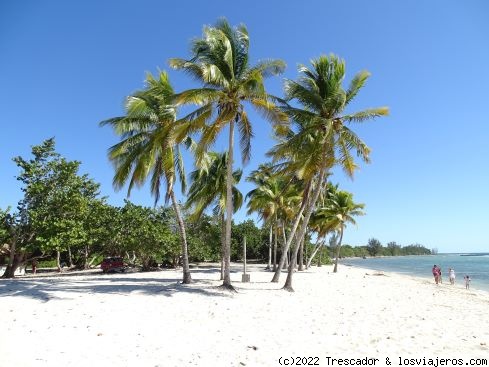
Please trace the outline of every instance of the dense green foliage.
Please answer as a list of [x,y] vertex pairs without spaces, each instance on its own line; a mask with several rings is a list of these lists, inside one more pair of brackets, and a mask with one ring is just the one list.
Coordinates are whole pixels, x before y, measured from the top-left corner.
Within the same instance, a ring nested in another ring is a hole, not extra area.
[[[20,157],[14,159],[21,171],[18,178],[23,184],[24,199],[19,203],[17,211],[1,210],[0,241],[7,244],[16,243],[15,253],[18,259],[17,267],[36,258],[46,264],[56,264],[56,254],[60,252],[60,262],[78,268],[87,268],[94,258],[100,261],[105,256],[124,256],[126,262],[147,269],[159,265],[178,266],[181,250],[179,243],[178,225],[174,210],[168,207],[158,207],[152,208],[136,205],[126,200],[123,207],[111,206],[98,193],[99,185],[87,176],[78,174],[80,162],[67,160],[56,153],[54,138],[32,148],[33,158],[28,160]],[[219,260],[222,225],[217,215],[212,217],[205,214],[196,222],[188,221],[189,213],[184,213],[186,222],[190,223],[188,227],[189,254],[191,261],[215,261]],[[248,258],[263,259],[266,234],[249,219],[241,224],[233,225],[232,260],[241,260],[243,240],[247,238]],[[1,252],[5,255],[10,253],[6,248]],[[3,262],[7,263],[7,256],[2,257]]]
[[[121,207],[110,205],[98,192],[99,185],[87,176],[78,174],[80,162],[67,160],[56,153],[53,139],[48,139],[40,145],[32,148],[32,159],[17,157],[13,159],[21,170],[18,178],[23,184],[24,199],[19,202],[16,212],[10,209],[0,210],[0,241],[6,244],[2,249],[4,263],[8,263],[8,247],[15,242],[18,265],[37,259],[41,264],[53,266],[56,262],[56,253],[60,252],[60,262],[78,268],[84,268],[98,264],[104,256],[123,256],[126,262],[147,269],[157,266],[178,266],[181,254],[177,220],[173,208],[167,207],[150,208],[136,205],[128,201]],[[222,232],[223,228],[219,211],[213,215],[202,214],[197,221],[189,220],[193,213],[184,211],[189,247],[189,257],[191,262],[218,261],[220,257]],[[264,261],[268,255],[269,230],[267,226],[260,228],[250,219],[238,224],[232,223],[231,260],[238,261],[243,257],[243,243],[246,236],[248,259]],[[283,223],[299,198],[293,186],[285,186],[287,190],[275,190],[276,180],[271,180],[263,188],[255,189],[250,197],[255,209],[263,207],[262,218],[281,218]],[[392,241],[384,247],[377,239],[370,239],[367,245],[354,247],[344,244],[340,250],[340,257],[418,255],[431,254],[430,250],[418,244],[401,247]],[[324,199],[312,223],[318,235],[327,236],[329,227],[335,232],[338,216],[331,222],[328,218],[334,215]],[[333,240],[319,252],[313,263],[328,264],[334,256],[333,251],[337,248]],[[330,186],[331,198],[340,198],[348,195]],[[314,246],[307,239],[305,249],[306,259],[314,250]],[[319,225],[323,215],[324,228],[321,232]],[[256,183],[258,173],[254,172]],[[276,199],[271,193],[277,192]],[[334,192],[343,193],[338,197]]]
[[[369,245],[365,246],[360,246],[342,245],[340,252],[340,258],[351,257],[385,256],[397,256],[420,255],[428,255],[432,254],[432,251],[420,244],[414,244],[402,246],[394,242],[389,242],[385,247],[377,239],[369,239]],[[334,256],[335,246],[328,246],[328,252],[330,256]],[[375,255],[372,254],[370,246],[375,245]]]

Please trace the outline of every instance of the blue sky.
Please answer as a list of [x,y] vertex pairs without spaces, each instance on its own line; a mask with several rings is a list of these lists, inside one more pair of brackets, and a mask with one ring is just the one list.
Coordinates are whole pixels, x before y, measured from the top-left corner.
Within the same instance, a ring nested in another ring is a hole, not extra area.
[[[109,129],[97,127],[100,120],[123,114],[123,98],[143,86],[145,72],[168,68],[167,61],[170,57],[188,57],[190,39],[200,36],[203,25],[213,23],[223,15],[233,24],[246,23],[251,37],[251,62],[266,58],[281,58],[288,64],[284,76],[266,81],[269,92],[280,96],[283,78],[297,78],[297,63],[308,64],[311,58],[332,52],[346,59],[348,80],[358,71],[366,69],[372,73],[370,80],[352,105],[352,110],[381,106],[390,106],[391,116],[353,127],[372,149],[372,164],[362,166],[352,182],[339,171],[331,179],[355,194],[355,200],[366,204],[367,215],[358,219],[358,226],[347,229],[344,242],[360,246],[373,236],[383,242],[396,241],[404,246],[416,242],[443,252],[489,251],[486,229],[488,225],[489,129],[487,116],[489,75],[489,5],[487,1],[424,0],[402,1],[270,1],[228,2],[215,0],[176,2],[150,1],[6,1],[0,2],[0,207],[14,206],[22,195],[15,177],[18,171],[11,157],[29,155],[30,147],[52,136],[56,137],[58,151],[69,159],[82,161],[82,171],[102,184],[102,192],[114,204],[122,203],[126,192],[114,192],[111,184],[113,171],[106,157],[107,148],[118,140]],[[255,132],[251,161],[245,168],[245,174],[266,160],[264,154],[272,145],[270,125],[252,113]],[[170,77],[177,91],[196,86],[194,82],[180,72],[170,70]],[[150,206],[152,201],[147,188],[132,192],[131,201]],[[226,139],[216,142],[215,150],[225,150]],[[252,188],[246,182],[239,186],[245,194]],[[235,218],[239,222],[247,216],[242,209]],[[186,171],[192,169],[190,159]]]

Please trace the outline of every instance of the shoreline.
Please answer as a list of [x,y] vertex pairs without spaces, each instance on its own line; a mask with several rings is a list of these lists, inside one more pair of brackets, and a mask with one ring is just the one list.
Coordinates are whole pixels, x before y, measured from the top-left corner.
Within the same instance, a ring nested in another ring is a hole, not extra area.
[[426,276],[414,275],[407,273],[396,272],[389,270],[387,271],[357,266],[356,264],[341,264],[342,266],[347,267],[351,267],[357,269],[363,270],[367,272],[379,272],[393,276],[398,276],[412,279],[421,283],[426,284],[432,284],[438,287],[445,287],[448,289],[465,291],[466,292],[480,292],[481,294],[489,297],[489,290],[475,287],[471,283],[470,289],[466,289],[463,280],[456,281],[454,285],[451,285],[447,279],[445,279],[445,283],[441,283],[437,286],[434,281],[433,276]]
[[483,260],[478,260],[479,256],[473,256],[467,257],[451,254],[424,255],[381,257],[363,259],[355,258],[342,259],[341,264],[381,271],[385,271],[403,275],[417,277],[421,279],[434,281],[431,273],[431,269],[434,263],[443,268],[443,280],[449,285],[448,274],[448,268],[454,268],[456,273],[455,288],[461,288],[465,289],[464,275],[468,274],[471,278],[470,290],[476,290],[489,292],[489,262],[485,255]]
[[126,365],[159,366],[278,366],[278,358],[288,356],[318,356],[323,367],[326,358],[374,357],[379,359],[405,357],[485,357],[489,355],[489,317],[487,313],[489,294],[472,290],[450,289],[448,285],[437,286],[423,279],[389,272],[376,276],[377,271],[340,264],[339,273],[333,273],[330,265],[315,267],[294,275],[294,294],[281,290],[287,273],[282,273],[280,283],[269,283],[273,273],[264,270],[262,265],[249,265],[251,283],[241,283],[241,264],[233,264],[231,278],[238,292],[234,294],[219,290],[219,268],[203,267],[191,269],[195,284],[179,285],[181,271],[165,270],[152,273],[135,273],[92,276],[31,277],[0,281],[0,313],[4,316],[0,362],[7,364],[21,361],[26,366],[47,366],[51,365],[80,366],[88,364],[114,366]]

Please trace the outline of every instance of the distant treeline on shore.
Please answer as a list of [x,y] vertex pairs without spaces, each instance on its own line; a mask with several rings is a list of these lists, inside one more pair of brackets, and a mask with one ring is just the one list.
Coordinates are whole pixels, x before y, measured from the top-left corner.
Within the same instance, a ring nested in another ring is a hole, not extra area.
[[[340,254],[340,258],[349,257],[388,256],[397,256],[420,255],[428,255],[432,254],[432,250],[429,249],[420,244],[413,244],[405,246],[402,246],[393,241],[388,243],[384,246],[380,241],[372,237],[365,246],[353,246],[345,244],[341,247]],[[328,252],[332,258],[335,248],[334,244],[330,244],[328,247]]]

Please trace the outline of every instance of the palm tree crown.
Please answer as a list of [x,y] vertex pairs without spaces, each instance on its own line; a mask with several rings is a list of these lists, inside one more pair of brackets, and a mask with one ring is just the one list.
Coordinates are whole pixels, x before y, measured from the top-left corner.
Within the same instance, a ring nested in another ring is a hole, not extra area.
[[177,104],[194,104],[202,106],[184,118],[180,130],[183,137],[190,132],[202,131],[202,136],[197,149],[198,158],[214,142],[217,136],[225,126],[232,122],[236,123],[239,131],[242,159],[244,163],[249,160],[251,152],[251,139],[253,135],[253,129],[243,103],[247,102],[265,117],[273,123],[282,123],[287,120],[286,116],[275,108],[265,90],[263,82],[265,77],[280,74],[286,65],[281,60],[265,60],[251,67],[248,60],[249,44],[248,32],[244,24],[233,29],[225,19],[221,19],[214,27],[205,27],[203,38],[194,40],[192,46],[193,57],[189,60],[175,58],[170,60],[170,64],[173,68],[185,71],[202,84],[202,88],[188,90],[176,95]]
[[175,128],[176,114],[176,107],[173,103],[174,92],[166,72],[160,72],[157,80],[149,73],[146,78],[147,88],[126,98],[126,115],[105,120],[101,122],[101,126],[110,125],[122,140],[109,149],[109,159],[114,163],[115,173],[113,180],[114,186],[119,189],[129,181],[128,192],[128,197],[134,185],[142,186],[150,176],[150,187],[156,204],[160,197],[160,188],[163,180],[166,184],[166,201],[178,177],[182,186],[182,191],[185,191],[186,183],[183,161],[179,147],[171,142],[171,131]]
[[365,71],[358,73],[352,80],[348,88],[344,90],[342,86],[345,76],[345,61],[334,55],[320,57],[312,62],[312,70],[302,65],[298,71],[302,74],[297,81],[286,80],[285,85],[286,101],[296,100],[303,108],[295,107],[289,104],[283,104],[282,109],[289,117],[293,124],[293,128],[283,135],[280,143],[268,153],[276,159],[287,161],[286,167],[307,180],[314,176],[323,166],[328,168],[339,163],[348,175],[352,176],[356,166],[350,151],[355,150],[358,157],[369,163],[370,150],[367,146],[346,124],[353,122],[361,122],[388,114],[388,109],[384,107],[367,109],[357,113],[343,114],[345,109],[364,85],[370,74]]
[[[198,219],[206,208],[215,203],[213,210],[213,215],[219,215],[225,212],[226,204],[226,173],[228,161],[226,153],[220,153],[210,152],[205,155],[201,167],[190,173],[191,184],[188,191],[186,207],[195,207],[191,219]],[[234,170],[233,175],[234,182],[233,189],[233,207],[234,211],[239,210],[243,202],[243,195],[235,185],[240,181],[242,174],[242,170]]]

